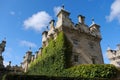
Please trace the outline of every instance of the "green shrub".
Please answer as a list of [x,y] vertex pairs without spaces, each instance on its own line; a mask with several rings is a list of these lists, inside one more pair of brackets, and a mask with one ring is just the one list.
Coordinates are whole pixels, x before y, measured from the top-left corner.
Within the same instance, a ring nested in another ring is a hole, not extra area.
[[81,65],[75,66],[65,70],[62,75],[66,77],[77,77],[92,78],[111,78],[116,77],[117,73],[117,70],[115,66],[108,64],[85,64],[87,65],[83,64]]

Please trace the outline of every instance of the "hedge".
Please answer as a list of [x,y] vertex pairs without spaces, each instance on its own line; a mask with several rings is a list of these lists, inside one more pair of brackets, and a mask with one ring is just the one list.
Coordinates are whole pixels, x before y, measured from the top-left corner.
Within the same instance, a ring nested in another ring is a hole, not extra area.
[[34,75],[19,75],[13,74],[15,75],[11,74],[6,74],[8,75],[4,76],[5,77],[1,80],[119,80],[116,78],[117,79],[113,78],[115,79],[111,78],[112,79],[104,78],[87,78],[73,77],[57,77],[49,76],[51,77],[46,76]]
[[118,71],[116,67],[114,65],[108,64],[80,64],[82,65],[75,66],[68,69],[65,69],[63,72],[62,76],[69,77],[75,77],[90,78],[115,78],[117,75],[117,71]]

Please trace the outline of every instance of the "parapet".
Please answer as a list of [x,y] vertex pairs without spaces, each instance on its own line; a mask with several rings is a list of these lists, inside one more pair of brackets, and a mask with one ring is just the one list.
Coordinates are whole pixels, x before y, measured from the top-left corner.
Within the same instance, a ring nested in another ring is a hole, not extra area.
[[54,20],[51,20],[49,25],[50,29],[51,30],[45,31],[42,33],[42,42],[43,46],[48,44],[49,37],[50,38],[51,38],[55,39],[56,35],[59,31],[63,31],[65,27],[67,30],[73,29],[72,30],[78,31],[78,32],[87,34],[92,36],[96,38],[100,38],[98,39],[101,40],[101,36],[99,28],[101,27],[93,21],[95,20],[93,19],[92,18],[92,23],[89,27],[86,23],[85,25],[85,16],[81,15],[78,15],[78,22],[79,23],[75,24],[73,22],[69,17],[70,13],[63,8],[62,8],[58,14],[57,16],[58,18],[56,22],[56,26],[55,24],[54,26],[55,22]]

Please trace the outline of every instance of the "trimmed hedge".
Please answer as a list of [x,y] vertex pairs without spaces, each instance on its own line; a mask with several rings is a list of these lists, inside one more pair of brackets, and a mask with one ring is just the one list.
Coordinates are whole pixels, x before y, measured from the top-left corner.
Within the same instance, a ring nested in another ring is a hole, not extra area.
[[91,78],[115,78],[117,75],[117,71],[118,71],[115,66],[108,64],[84,64],[76,66],[75,66],[65,70],[64,72],[63,70],[63,75],[61,76],[70,77],[76,77]]
[[73,77],[57,77],[49,76],[51,77],[45,76],[31,75],[19,75],[13,74],[15,75],[11,74],[6,74],[8,75],[4,76],[5,77],[1,80],[119,80],[117,78],[115,79],[111,78],[113,79],[103,78],[87,78]]

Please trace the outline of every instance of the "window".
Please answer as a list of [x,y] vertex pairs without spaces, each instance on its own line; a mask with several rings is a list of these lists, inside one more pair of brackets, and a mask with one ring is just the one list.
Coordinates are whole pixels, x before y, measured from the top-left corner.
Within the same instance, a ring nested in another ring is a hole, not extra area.
[[78,45],[79,44],[78,40],[74,39],[73,40],[73,44]]
[[95,64],[95,58],[92,58],[92,63]]
[[88,43],[90,48],[93,49],[94,47],[94,43],[92,42],[90,42]]
[[94,56],[93,55],[91,59],[93,65],[94,64],[96,63],[95,59],[96,61],[96,57]]
[[78,55],[74,55],[74,61],[77,62],[78,62]]

